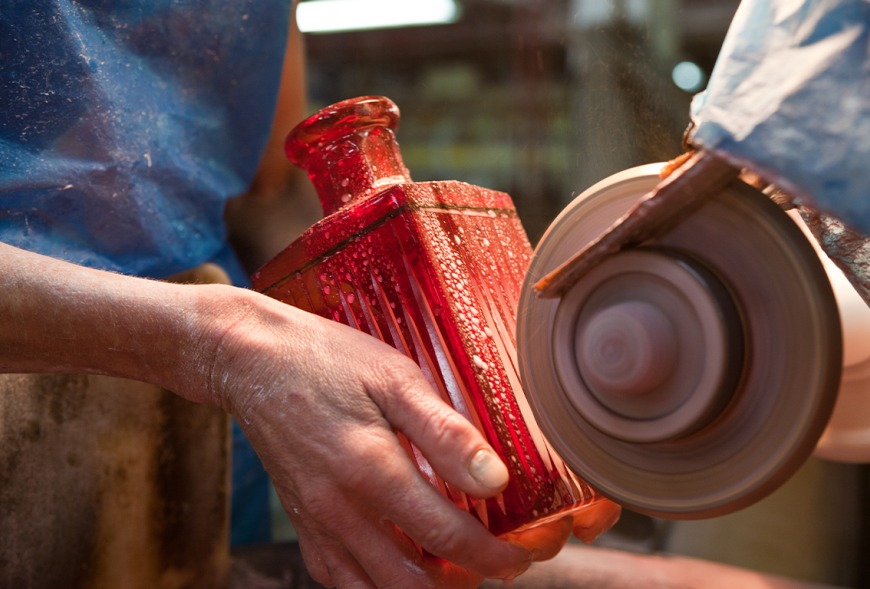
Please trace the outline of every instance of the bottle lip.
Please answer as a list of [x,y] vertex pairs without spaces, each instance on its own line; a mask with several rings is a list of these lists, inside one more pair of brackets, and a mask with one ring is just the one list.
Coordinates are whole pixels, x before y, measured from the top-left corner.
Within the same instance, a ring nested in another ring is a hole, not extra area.
[[398,106],[389,98],[381,96],[363,96],[345,100],[323,108],[300,123],[289,132],[285,142],[285,153],[289,160],[302,168],[309,154],[323,148],[326,144],[349,135],[363,133],[375,128],[385,128],[395,132],[398,127],[400,112]]

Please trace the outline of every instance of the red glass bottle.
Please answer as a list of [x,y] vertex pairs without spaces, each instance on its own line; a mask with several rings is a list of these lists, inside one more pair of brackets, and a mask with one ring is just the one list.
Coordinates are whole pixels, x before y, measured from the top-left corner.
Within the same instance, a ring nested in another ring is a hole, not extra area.
[[597,498],[587,484],[571,473],[551,449],[536,426],[523,393],[517,369],[515,341],[515,311],[531,248],[509,195],[456,181],[413,183],[403,164],[394,133],[400,116],[396,105],[384,97],[361,97],[326,107],[296,127],[287,138],[286,153],[291,161],[306,170],[317,191],[326,216],[253,275],[254,288],[284,302],[349,325],[389,343],[415,360],[442,396],[483,432],[510,470],[510,484],[498,497],[486,500],[472,498],[438,478],[419,451],[403,438],[403,444],[429,482],[462,508],[474,514],[495,534],[521,529],[592,502]]

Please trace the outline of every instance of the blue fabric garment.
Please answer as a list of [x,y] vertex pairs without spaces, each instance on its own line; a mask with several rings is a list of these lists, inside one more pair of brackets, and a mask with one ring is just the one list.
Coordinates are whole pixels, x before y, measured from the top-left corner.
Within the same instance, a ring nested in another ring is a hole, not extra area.
[[870,236],[870,2],[866,0],[745,0],[739,6],[705,92],[693,101],[693,118],[697,126],[691,136],[692,142],[753,170],[798,198],[800,202],[832,215],[858,231]]
[[14,2],[6,0],[0,9],[0,190],[0,241],[84,265],[159,278],[195,266],[214,257],[224,244],[223,203],[249,185],[267,138],[274,109],[289,18],[288,0],[33,0]]
[[[0,11],[0,241],[82,265],[148,277],[162,277],[217,259],[241,285],[247,278],[227,246],[223,221],[224,202],[249,186],[269,133],[279,84],[290,11],[290,0],[2,0]],[[268,478],[251,448],[234,424],[232,538],[235,543],[269,542]]]

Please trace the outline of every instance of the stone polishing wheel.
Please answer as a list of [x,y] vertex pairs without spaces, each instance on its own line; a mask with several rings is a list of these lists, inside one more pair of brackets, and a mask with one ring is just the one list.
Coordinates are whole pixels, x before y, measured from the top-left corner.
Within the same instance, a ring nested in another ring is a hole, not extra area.
[[570,204],[552,224],[537,247],[521,295],[518,317],[519,364],[525,390],[542,431],[571,468],[606,496],[632,510],[660,517],[691,519],[724,515],[757,501],[789,478],[811,453],[830,416],[838,387],[841,367],[841,335],[837,308],[826,273],[810,243],[788,215],[761,193],[737,181],[663,237],[611,257],[582,278],[560,299],[540,299],[533,292],[533,284],[606,230],[659,182],[659,164],[623,171],[590,188]]

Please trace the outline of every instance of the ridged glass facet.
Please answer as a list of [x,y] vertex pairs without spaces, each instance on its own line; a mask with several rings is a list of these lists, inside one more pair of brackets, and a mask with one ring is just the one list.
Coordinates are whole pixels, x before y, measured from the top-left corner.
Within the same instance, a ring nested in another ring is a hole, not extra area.
[[429,482],[460,507],[474,514],[496,534],[524,528],[556,514],[588,504],[596,498],[590,487],[570,472],[541,436],[522,392],[517,365],[515,331],[517,302],[531,250],[509,195],[459,182],[412,183],[402,163],[393,133],[399,115],[395,105],[383,98],[362,98],[332,106],[302,123],[288,138],[288,155],[310,173],[328,215],[257,272],[253,284],[258,290],[281,301],[346,324],[386,342],[415,360],[442,397],[483,432],[510,470],[510,484],[500,496],[485,501],[471,498],[438,477],[418,450],[402,437],[402,442]]

